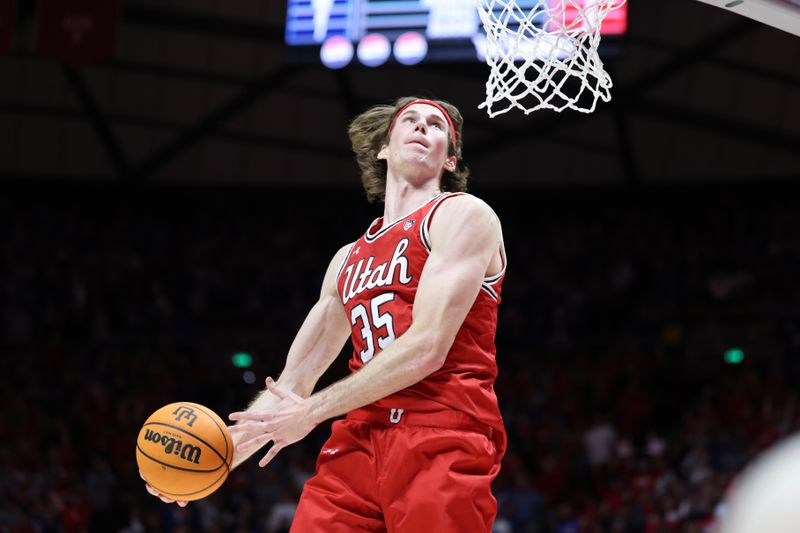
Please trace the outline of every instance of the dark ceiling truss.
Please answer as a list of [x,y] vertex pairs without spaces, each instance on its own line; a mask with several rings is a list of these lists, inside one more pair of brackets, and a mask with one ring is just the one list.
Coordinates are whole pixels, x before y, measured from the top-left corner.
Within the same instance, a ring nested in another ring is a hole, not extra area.
[[[718,50],[746,36],[758,26],[748,19],[743,19],[687,48],[675,50],[672,46],[673,56],[654,69],[625,86],[615,89],[615,105],[601,107],[597,112],[613,112],[617,132],[619,155],[628,181],[636,181],[638,177],[631,139],[629,113],[636,113],[671,122],[680,122],[698,128],[763,144],[769,139],[777,142],[778,147],[784,148],[795,141],[794,137],[773,129],[765,128],[682,108],[678,112],[669,114],[661,113],[666,106],[650,101],[641,101],[649,90],[700,62],[706,61],[761,77],[797,84],[797,77],[781,74],[753,65],[746,65],[715,56]],[[173,11],[143,6],[128,6],[124,12],[125,23],[208,34],[231,38],[283,44],[282,30],[251,23],[193,14],[188,15]],[[546,118],[543,125],[534,120],[529,127],[523,128],[534,135],[517,132],[511,137],[506,129],[496,131],[494,140],[483,141],[466,151],[476,158],[496,148],[508,146],[510,140],[515,143],[543,135],[553,138],[552,130],[563,129],[572,123],[587,119],[582,114]],[[345,70],[333,73],[336,79],[338,91],[348,116],[353,116],[363,101],[357,96]],[[450,65],[443,69],[450,73],[473,77],[486,75],[470,66]],[[664,49],[664,45],[641,36],[633,36],[631,42]],[[485,127],[489,123],[485,120],[471,122]],[[596,151],[599,146],[584,142]],[[732,128],[721,129],[720,124],[726,124]],[[182,145],[190,146],[188,136]]]
[[629,102],[641,98],[651,89],[696,65],[725,47],[747,36],[759,26],[750,19],[743,18],[714,34],[710,35],[691,46],[677,51],[674,55],[652,70],[626,85],[618,88],[615,96]]
[[[95,66],[93,68],[160,77],[166,77],[188,81],[229,85],[242,85],[250,82],[255,78],[214,72],[209,70],[186,67],[158,65],[136,61],[115,59]],[[749,63],[734,60],[710,54],[700,60],[704,63],[748,74],[752,76],[790,85],[800,87],[800,76],[778,71]],[[675,54],[681,53],[682,48],[647,37],[638,35],[630,35],[625,41],[631,45],[645,47]],[[449,74],[455,74],[471,78],[485,75],[485,70],[478,71],[472,67],[461,68],[457,65],[436,65],[438,70],[446,69]],[[30,59],[37,57],[29,53],[19,52],[16,57]],[[318,91],[326,97],[336,95],[330,91]]]
[[[123,25],[128,26],[139,26],[153,29],[174,30],[199,34],[205,36],[214,36],[251,42],[271,43],[282,46],[284,34],[283,28],[244,21],[234,18],[206,15],[167,8],[123,2],[122,9]],[[36,15],[37,4],[36,0],[18,0],[17,19],[18,25],[22,26],[32,21]]]
[[249,83],[234,97],[208,113],[195,124],[187,128],[172,140],[156,151],[133,170],[132,177],[136,179],[146,179],[187,150],[211,135],[225,123],[235,118],[240,114],[256,105],[261,99],[286,83],[293,73],[297,71],[297,67],[284,65],[271,72]]
[[128,60],[115,59],[93,66],[94,69],[156,77],[211,84],[215,84],[236,86],[245,85],[253,81],[256,76],[240,76],[219,73],[207,70],[188,67],[169,66]]
[[[284,136],[277,136],[221,129],[213,132],[213,138],[225,141],[262,146],[268,146],[285,150],[304,152],[313,152],[327,157],[347,159],[352,159],[352,150],[334,147],[311,142],[288,139]],[[73,109],[50,105],[0,102],[0,113],[7,115],[28,116],[33,116],[80,122],[84,122],[88,119],[83,112]],[[173,132],[186,129],[186,124],[138,115],[115,113],[108,113],[105,118],[114,125],[121,126],[143,128],[154,131],[162,131]]]
[[[326,144],[313,143],[302,140],[294,140],[281,136],[275,136],[220,128],[208,133],[209,137],[234,142],[238,142],[302,152],[312,151],[318,155],[337,158],[352,158],[352,151],[348,148],[342,148]],[[87,121],[87,117],[84,113],[66,107],[41,104],[32,104],[0,101],[0,113],[8,115],[25,116],[34,116],[83,122]],[[191,127],[184,123],[123,113],[107,113],[105,117],[113,126],[126,126],[173,132]],[[550,143],[566,145],[583,151],[602,154],[611,152],[615,149],[606,143],[586,141],[586,139],[566,134],[560,134],[549,139]],[[317,96],[329,101],[331,97],[328,92],[312,92],[308,94],[301,92],[304,96]]]
[[87,118],[95,132],[102,146],[113,166],[118,177],[123,178],[127,176],[130,170],[130,164],[121,146],[117,140],[110,126],[106,116],[101,112],[96,99],[81,72],[72,68],[64,67],[63,72],[65,78],[75,94]]
[[734,119],[724,115],[717,115],[689,109],[685,107],[649,100],[640,100],[636,103],[635,112],[639,115],[684,126],[689,125],[725,137],[738,140],[794,155],[800,151],[800,136],[786,133],[770,128]]
[[636,151],[631,136],[630,117],[623,106],[613,103],[613,116],[617,143],[618,157],[624,172],[626,185],[637,185],[640,181],[640,175],[638,166],[636,160]]
[[345,115],[349,117],[353,117],[361,111],[358,97],[354,88],[348,72],[340,69],[331,72],[335,79],[336,86],[344,108]]
[[[747,62],[734,60],[715,54],[702,59],[703,63],[750,75],[754,77],[776,82],[796,87],[800,87],[800,76],[784,72],[777,71]],[[637,35],[630,35],[625,38],[630,45],[639,46],[670,53],[675,53],[678,49],[675,45],[662,42],[647,36]],[[800,68],[800,57],[796,57],[795,62]]]
[[[125,4],[123,13],[125,25],[177,31],[251,42],[267,43],[283,47],[283,28],[245,22],[234,19],[190,13],[149,6]],[[169,67],[116,60],[102,65],[127,71],[158,76],[167,76],[208,82],[240,84],[249,81],[244,78],[205,71],[176,67]],[[800,77],[764,68],[758,65],[723,58],[708,52],[703,59],[704,62],[784,83],[800,86]],[[630,34],[625,38],[628,43],[674,53],[680,53],[680,49],[673,44],[661,42],[649,36],[637,34]],[[22,5],[28,5],[30,9],[19,9],[19,15],[24,22],[33,17],[33,1],[26,1]],[[475,71],[461,69],[460,73],[470,75]],[[459,69],[455,66],[447,72],[459,73]],[[745,26],[752,23],[745,20],[740,25]]]
[[[308,67],[285,65],[264,75],[251,78],[221,74],[190,68],[152,65],[131,61],[115,60],[92,68],[108,69],[141,74],[240,86],[240,93],[189,126],[110,113],[104,116],[80,72],[65,70],[65,76],[78,97],[85,119],[89,121],[118,175],[138,179],[150,177],[187,150],[211,136],[241,142],[253,142],[291,150],[310,150],[332,157],[350,157],[349,150],[264,135],[225,130],[224,125],[272,93],[290,91],[294,94],[329,100],[338,96],[348,116],[352,116],[366,105],[376,103],[359,97],[354,89],[348,71],[332,72],[336,80],[336,92],[307,88],[287,88],[294,74]],[[612,113],[616,128],[617,152],[628,182],[639,180],[630,125],[631,114],[689,126],[750,142],[794,152],[800,143],[798,137],[777,130],[654,101],[646,97],[648,91],[701,62],[709,63],[800,87],[799,77],[719,57],[718,51],[750,33],[758,25],[748,20],[741,20],[687,48],[681,49],[640,36],[630,36],[631,44],[671,51],[674,55],[652,70],[626,85],[614,88],[612,103],[598,108],[594,115],[543,113],[530,119],[525,126],[514,128],[500,127],[485,117],[468,117],[471,125],[492,132],[489,138],[467,144],[466,151],[473,161],[494,151],[545,137],[551,142],[568,144],[575,148],[599,152],[615,151],[609,145],[566,136],[558,131],[605,113]],[[138,5],[125,5],[123,13],[124,25],[163,29],[283,46],[283,29],[235,20]],[[174,138],[137,165],[131,165],[113,134],[111,124],[134,125],[182,130]],[[0,112],[42,114],[80,119],[73,110],[0,103]],[[485,69],[478,69],[471,65],[436,65],[436,71],[473,78],[486,76]]]
[[176,30],[200,34],[207,36],[215,36],[251,42],[269,43],[281,46],[284,44],[284,31],[280,28],[228,18],[198,14],[184,11],[180,11],[141,5],[125,5],[123,11],[124,25],[171,30]]

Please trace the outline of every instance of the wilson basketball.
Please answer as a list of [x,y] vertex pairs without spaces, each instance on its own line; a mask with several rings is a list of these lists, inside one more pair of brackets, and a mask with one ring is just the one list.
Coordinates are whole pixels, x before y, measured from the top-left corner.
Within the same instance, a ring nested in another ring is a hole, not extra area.
[[167,405],[157,410],[144,423],[137,438],[136,457],[140,472],[149,485],[166,497],[177,500],[198,500],[212,493],[222,485],[229,473],[233,456],[233,445],[231,437],[222,419],[211,410],[199,404],[187,402],[180,402]]

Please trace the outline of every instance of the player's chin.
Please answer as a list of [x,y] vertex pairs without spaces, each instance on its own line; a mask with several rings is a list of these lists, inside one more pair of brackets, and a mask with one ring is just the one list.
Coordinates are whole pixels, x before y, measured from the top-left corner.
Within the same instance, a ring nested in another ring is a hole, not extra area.
[[412,152],[407,154],[404,163],[416,169],[423,170],[435,170],[443,165],[437,165],[428,152]]

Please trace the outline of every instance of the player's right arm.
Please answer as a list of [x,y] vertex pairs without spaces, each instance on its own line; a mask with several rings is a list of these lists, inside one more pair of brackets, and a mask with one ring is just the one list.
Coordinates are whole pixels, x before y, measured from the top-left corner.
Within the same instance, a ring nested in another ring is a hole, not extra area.
[[[337,287],[338,274],[352,246],[348,244],[340,249],[330,262],[323,281],[319,299],[309,312],[297,334],[289,350],[285,366],[278,381],[279,384],[303,397],[310,396],[318,380],[340,352],[350,333],[350,328]],[[231,431],[234,444],[234,455],[231,469],[235,468],[256,452],[257,448],[241,452],[236,449],[236,444],[250,438],[250,433],[240,427],[247,422],[241,422],[235,431]],[[263,411],[279,400],[265,389],[251,403],[246,411]],[[147,491],[169,504],[174,501],[163,496],[146,484]],[[187,502],[179,501],[178,505],[185,506]]]
[[[331,261],[324,277],[319,299],[309,312],[297,334],[289,350],[285,366],[277,383],[305,398],[311,395],[317,382],[339,353],[350,334],[351,330],[337,287],[338,274],[352,246],[348,244],[340,249]],[[257,412],[266,410],[279,400],[265,388],[248,407],[246,411]],[[250,433],[240,428],[246,422],[240,422],[232,433],[234,445],[247,440],[251,437]],[[250,449],[242,453],[235,449],[232,465],[233,469],[251,456],[258,449]]]

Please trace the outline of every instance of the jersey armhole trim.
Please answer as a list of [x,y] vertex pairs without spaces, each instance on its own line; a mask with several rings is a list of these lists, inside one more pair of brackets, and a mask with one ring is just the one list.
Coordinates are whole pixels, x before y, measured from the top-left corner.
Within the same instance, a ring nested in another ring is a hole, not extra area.
[[435,212],[444,200],[455,197],[465,195],[465,193],[443,193],[436,199],[435,203],[425,217],[420,225],[420,235],[422,242],[428,253],[432,252],[432,248],[430,244],[429,228],[430,220]]
[[486,283],[482,283],[480,288],[490,296],[493,300],[498,301],[499,301],[498,295],[497,294],[491,286]]
[[501,241],[499,245],[499,251],[501,262],[501,270],[496,274],[484,278],[484,283],[489,286],[493,285],[500,281],[504,276],[506,272],[507,264],[507,259],[502,234],[503,236],[502,227],[498,218],[498,223],[500,226],[500,237]]
[[502,264],[502,268],[500,272],[492,276],[488,276],[484,278],[483,282],[488,285],[494,285],[502,279],[505,274],[507,264],[505,258],[505,251],[503,246],[501,244],[500,251],[499,249]]
[[[432,250],[430,243],[429,228],[431,218],[441,203],[448,198],[464,195],[466,193],[443,193],[441,197],[437,199],[436,203],[425,217],[420,225],[420,237],[423,245],[429,254]],[[499,250],[502,266],[501,271],[495,275],[484,277],[480,289],[487,293],[493,300],[499,301],[498,295],[495,289],[492,285],[496,284],[502,279],[506,272],[507,260],[505,253],[504,245],[501,241]]]

